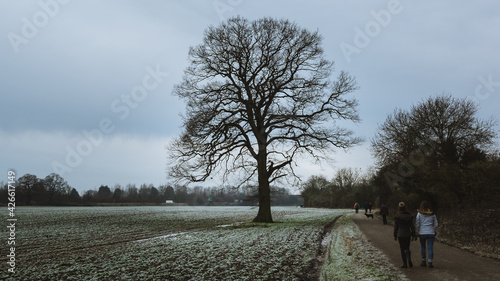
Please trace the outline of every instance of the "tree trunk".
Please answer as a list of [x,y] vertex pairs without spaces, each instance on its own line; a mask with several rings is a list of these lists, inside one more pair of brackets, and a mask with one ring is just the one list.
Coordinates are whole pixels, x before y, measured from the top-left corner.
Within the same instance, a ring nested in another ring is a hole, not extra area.
[[49,199],[48,203],[50,206],[51,202],[52,204],[53,196],[55,192],[51,190],[49,194]]
[[259,182],[259,210],[257,215],[252,222],[256,222],[271,223],[273,222],[271,212],[271,205],[270,190],[269,183],[263,184]]
[[269,182],[269,178],[267,168],[267,155],[265,147],[261,147],[259,152],[258,159],[258,180],[259,186],[258,190],[259,206],[259,210],[257,215],[252,222],[272,223],[271,204],[271,195]]

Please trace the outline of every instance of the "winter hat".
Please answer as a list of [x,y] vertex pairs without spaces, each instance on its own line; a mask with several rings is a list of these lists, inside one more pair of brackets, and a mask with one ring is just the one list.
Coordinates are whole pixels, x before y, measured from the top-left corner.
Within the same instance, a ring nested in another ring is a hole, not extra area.
[[400,202],[398,205],[399,207],[399,211],[406,211],[405,203],[404,202]]

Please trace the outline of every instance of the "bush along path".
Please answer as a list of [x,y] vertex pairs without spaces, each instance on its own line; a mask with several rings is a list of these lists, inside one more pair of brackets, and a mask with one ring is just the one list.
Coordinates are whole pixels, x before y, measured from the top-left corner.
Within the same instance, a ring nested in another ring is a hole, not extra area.
[[[411,281],[448,280],[479,280],[483,281],[490,280],[500,280],[500,261],[484,257],[437,242],[434,245],[434,268],[422,267],[420,265],[421,258],[420,253],[420,245],[418,241],[411,243],[410,247],[414,268],[400,269]],[[393,239],[393,225],[383,225],[382,220],[376,217],[375,219],[368,218],[362,213],[351,215],[352,219],[372,245],[379,249],[389,258],[391,263],[398,267],[402,265],[402,261],[398,242]]]

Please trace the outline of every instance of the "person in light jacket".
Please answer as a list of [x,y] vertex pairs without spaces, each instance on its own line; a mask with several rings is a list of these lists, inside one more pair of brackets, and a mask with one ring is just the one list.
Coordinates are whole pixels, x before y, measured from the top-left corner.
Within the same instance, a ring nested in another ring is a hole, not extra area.
[[421,266],[426,267],[426,247],[428,252],[428,265],[431,269],[433,266],[433,262],[434,254],[433,247],[436,234],[436,229],[438,226],[438,222],[436,217],[432,210],[429,201],[422,201],[416,217],[415,223],[415,227],[416,231],[420,238],[421,250],[421,257],[422,259]]

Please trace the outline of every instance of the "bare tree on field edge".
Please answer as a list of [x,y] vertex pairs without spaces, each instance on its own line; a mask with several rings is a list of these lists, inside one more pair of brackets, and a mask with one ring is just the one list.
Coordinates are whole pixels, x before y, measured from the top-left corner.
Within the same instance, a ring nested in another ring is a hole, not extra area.
[[201,182],[220,172],[225,181],[236,177],[242,185],[257,180],[259,210],[254,222],[272,222],[270,185],[298,178],[293,168],[299,156],[306,154],[317,160],[326,159],[334,148],[346,149],[362,141],[353,135],[353,131],[337,126],[336,120],[359,121],[356,100],[346,96],[357,89],[355,79],[344,72],[340,72],[336,80],[331,80],[334,63],[324,58],[320,35],[301,28],[288,20],[267,18],[252,21],[237,16],[217,26],[211,26],[205,32],[202,44],[189,49],[190,66],[186,69],[183,82],[175,86],[174,93],[187,102],[182,135],[169,144],[169,175],[179,180],[190,182]]

